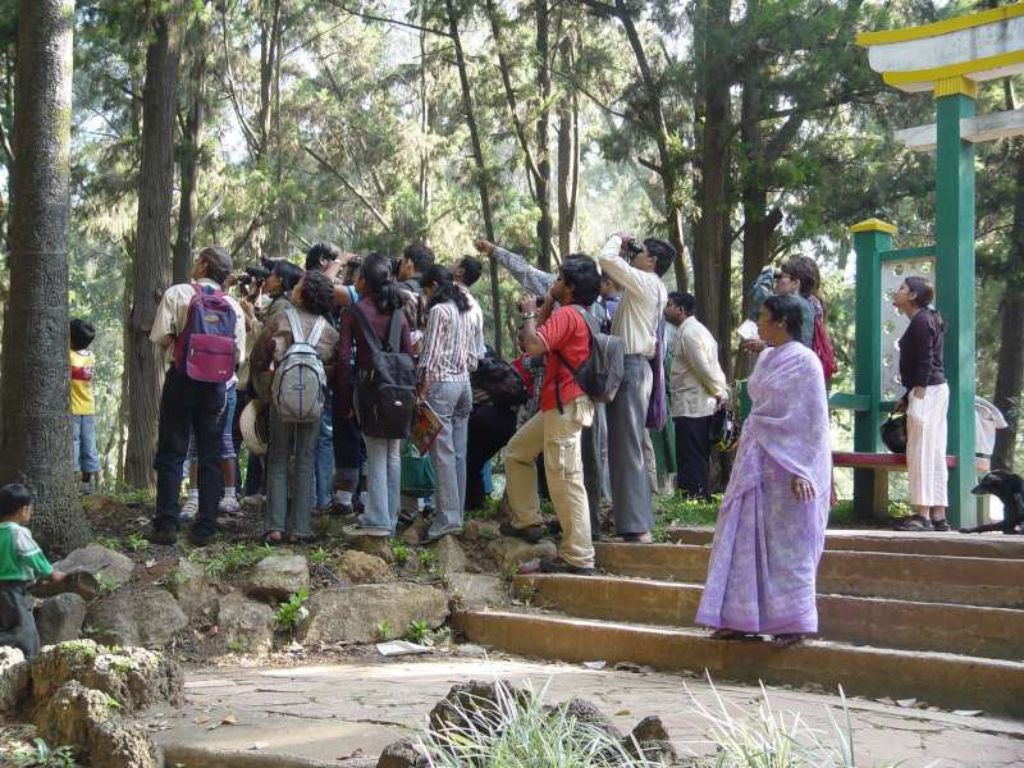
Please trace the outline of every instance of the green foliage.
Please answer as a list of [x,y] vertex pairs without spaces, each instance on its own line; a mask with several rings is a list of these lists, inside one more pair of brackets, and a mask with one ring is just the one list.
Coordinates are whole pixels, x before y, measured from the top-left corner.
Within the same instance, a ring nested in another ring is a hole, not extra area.
[[285,629],[292,630],[297,626],[300,618],[303,605],[309,600],[309,592],[307,588],[302,588],[298,593],[294,594],[285,602],[280,604],[275,614],[275,620],[277,625]]
[[235,571],[250,567],[274,552],[270,546],[263,544],[257,545],[242,543],[236,543],[223,546],[192,550],[188,555],[189,559],[202,565],[207,575],[215,578],[219,578]]
[[311,564],[315,566],[329,566],[333,561],[333,555],[322,547],[319,547],[310,553],[308,557]]
[[427,621],[421,619],[417,619],[410,622],[406,629],[404,639],[417,644],[423,644],[429,637],[431,632],[430,627]]
[[455,702],[457,713],[452,720],[461,724],[439,732],[428,730],[421,740],[431,765],[437,768],[462,768],[469,765],[489,766],[495,768],[515,768],[528,765],[556,766],[562,768],[649,768],[662,764],[636,756],[617,739],[596,725],[579,721],[561,706],[549,707],[544,702],[547,685],[536,696],[529,690],[524,696],[513,692],[503,681],[496,684],[497,700],[493,706],[487,701]]
[[432,572],[437,564],[437,554],[431,550],[424,549],[419,551],[418,555],[420,567],[424,570]]
[[23,747],[14,752],[12,756],[14,765],[20,768],[78,768],[79,764],[75,759],[74,750],[68,746],[50,747],[44,739],[36,737],[32,743],[32,747]]
[[121,541],[115,537],[102,537],[95,540],[97,544],[108,549],[118,551],[121,545]]
[[385,641],[391,638],[392,634],[392,628],[390,622],[385,619],[378,623],[376,629],[376,635],[378,640]]
[[409,559],[411,555],[411,550],[408,544],[404,541],[400,539],[392,539],[391,544],[391,549],[396,563],[403,566]]
[[149,540],[139,533],[132,533],[128,535],[126,542],[128,547],[134,552],[146,551],[150,546]]

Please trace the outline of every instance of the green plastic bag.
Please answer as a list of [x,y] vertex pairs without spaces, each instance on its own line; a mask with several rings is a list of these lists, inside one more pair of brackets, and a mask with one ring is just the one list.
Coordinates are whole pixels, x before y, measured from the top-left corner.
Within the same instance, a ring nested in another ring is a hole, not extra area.
[[410,441],[405,441],[402,446],[401,457],[401,494],[417,498],[429,497],[436,490],[436,473],[431,461],[429,455],[421,455]]

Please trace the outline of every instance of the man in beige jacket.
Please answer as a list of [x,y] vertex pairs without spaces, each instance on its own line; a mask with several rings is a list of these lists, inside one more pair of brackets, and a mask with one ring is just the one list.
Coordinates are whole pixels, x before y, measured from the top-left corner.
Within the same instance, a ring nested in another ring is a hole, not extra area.
[[710,495],[709,469],[711,444],[710,433],[714,413],[727,405],[729,392],[725,376],[718,359],[718,345],[708,329],[694,317],[696,305],[695,297],[688,293],[670,292],[664,314],[666,320],[678,328],[673,353],[669,383],[671,412],[675,427],[677,463],[677,487],[685,496],[707,499]]

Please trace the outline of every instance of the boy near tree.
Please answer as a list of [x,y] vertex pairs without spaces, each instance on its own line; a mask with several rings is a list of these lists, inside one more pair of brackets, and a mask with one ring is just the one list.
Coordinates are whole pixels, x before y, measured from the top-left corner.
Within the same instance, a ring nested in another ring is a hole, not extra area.
[[13,483],[0,487],[0,646],[13,646],[21,649],[29,661],[33,661],[39,650],[40,642],[27,589],[34,580],[41,577],[54,582],[61,582],[65,575],[54,570],[26,527],[32,515],[34,498],[24,485]]
[[86,321],[76,318],[70,324],[71,406],[73,429],[72,463],[76,471],[81,473],[81,492],[86,494],[92,491],[100,468],[95,421],[95,404],[92,386],[95,366],[95,356],[87,349],[95,337],[94,327]]

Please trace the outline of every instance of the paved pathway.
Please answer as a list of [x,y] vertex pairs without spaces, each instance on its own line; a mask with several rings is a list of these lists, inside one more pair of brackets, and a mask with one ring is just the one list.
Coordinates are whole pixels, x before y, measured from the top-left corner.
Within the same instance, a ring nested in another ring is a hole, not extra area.
[[[536,663],[507,657],[473,658],[440,654],[425,658],[315,666],[209,669],[189,673],[186,686],[188,704],[182,712],[152,711],[147,718],[159,743],[168,747],[169,765],[184,763],[189,768],[228,768],[263,765],[285,768],[302,765],[359,768],[373,766],[382,747],[400,737],[416,735],[425,724],[427,711],[455,684],[471,679],[506,679],[548,687],[547,701],[562,701],[574,695],[593,701],[625,731],[646,715],[660,714],[681,754],[707,754],[712,748],[702,737],[706,727],[695,713],[684,685],[700,703],[713,707],[715,697],[706,681],[662,673],[597,670],[565,664]],[[1024,766],[1024,722],[912,709],[857,699],[849,701],[859,768],[901,762],[907,768],[926,766]],[[773,709],[799,713],[804,722],[821,729],[829,728],[826,706],[840,714],[838,697],[783,689],[768,689]],[[755,712],[758,689],[724,684],[717,689],[727,701]]]

